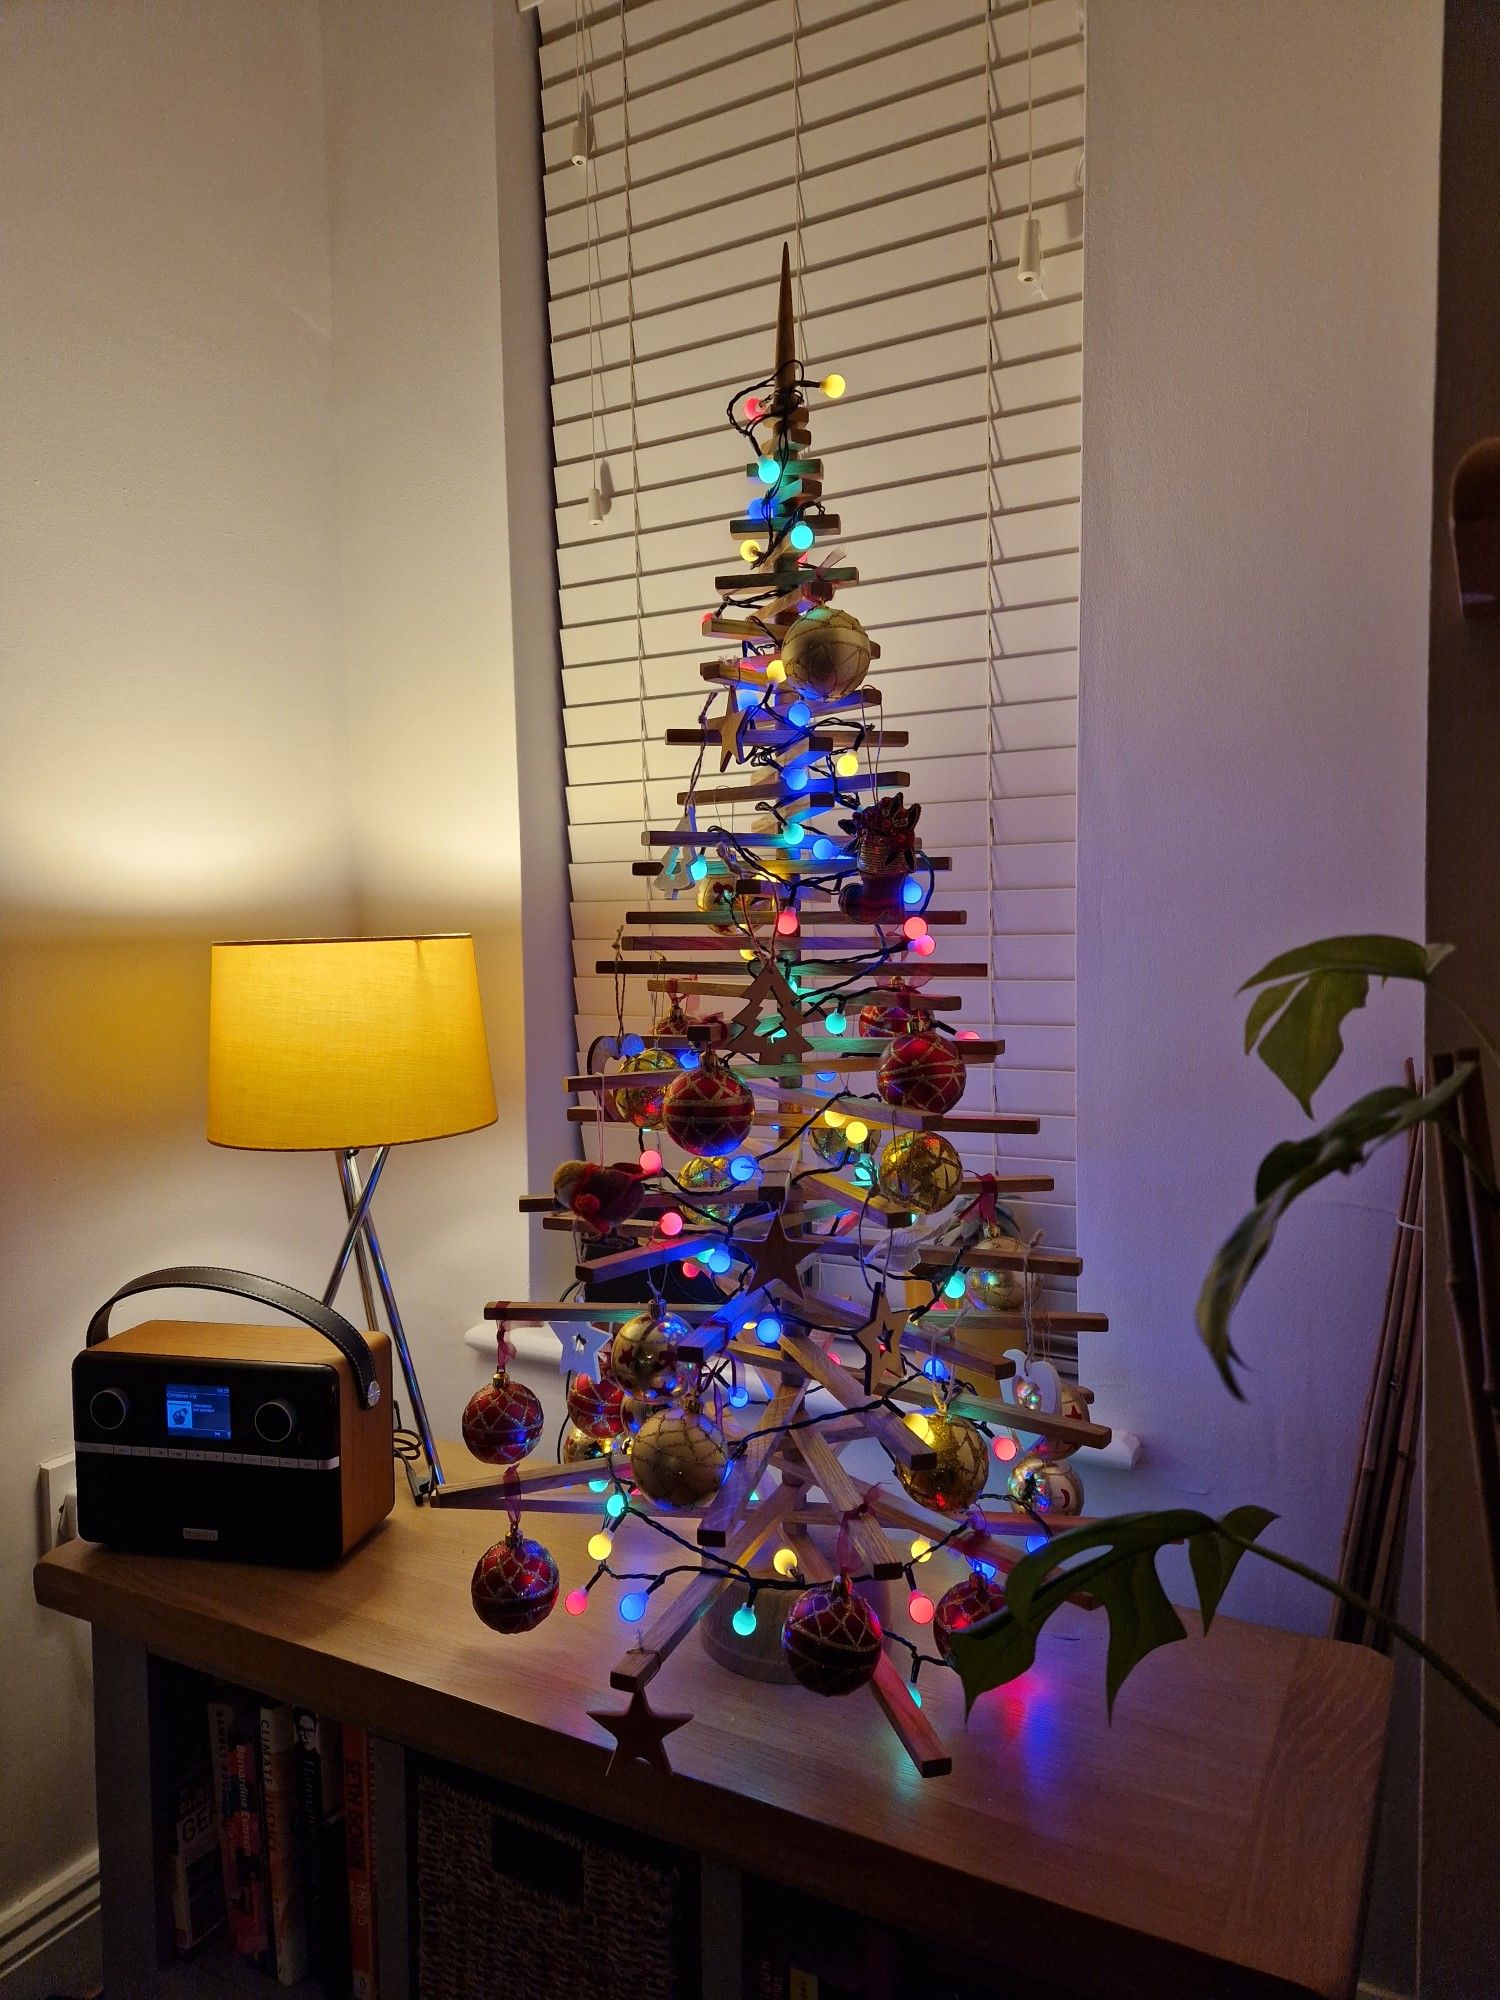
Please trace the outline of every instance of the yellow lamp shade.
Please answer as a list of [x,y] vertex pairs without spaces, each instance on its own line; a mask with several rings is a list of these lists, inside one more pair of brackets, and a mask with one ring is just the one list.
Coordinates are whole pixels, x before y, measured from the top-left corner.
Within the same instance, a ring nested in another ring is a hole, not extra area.
[[317,1150],[389,1145],[453,1135],[491,1124],[497,1116],[471,936],[442,935],[421,937],[258,941],[212,945],[207,1136],[214,1144],[263,1150]]

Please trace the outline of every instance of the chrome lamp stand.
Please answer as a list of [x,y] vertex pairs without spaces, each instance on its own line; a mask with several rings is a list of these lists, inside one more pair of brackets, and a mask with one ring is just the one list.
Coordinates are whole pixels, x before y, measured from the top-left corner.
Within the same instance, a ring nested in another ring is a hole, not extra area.
[[372,1200],[390,1149],[382,1145],[374,1150],[367,1179],[361,1182],[358,1149],[339,1149],[335,1154],[348,1224],[322,1300],[331,1306],[346,1274],[351,1255],[355,1258],[368,1328],[379,1330],[375,1289],[384,1305],[387,1326],[398,1357],[426,1465],[425,1476],[417,1472],[413,1460],[404,1461],[414,1497],[421,1501],[446,1482],[413,1360],[371,1212]]

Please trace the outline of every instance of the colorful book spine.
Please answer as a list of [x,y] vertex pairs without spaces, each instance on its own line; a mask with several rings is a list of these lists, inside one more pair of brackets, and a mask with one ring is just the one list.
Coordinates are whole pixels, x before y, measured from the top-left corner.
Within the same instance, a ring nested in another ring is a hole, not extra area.
[[339,1724],[304,1707],[293,1710],[299,1843],[302,1865],[303,1904],[310,1974],[329,1995],[349,1991],[347,1871],[344,1844],[342,1755]]
[[236,1951],[243,1953],[242,1923],[234,1892],[234,1873],[231,1828],[234,1805],[230,1765],[230,1742],[234,1705],[227,1696],[216,1694],[207,1703],[209,1751],[220,1858],[221,1883],[232,1943]]
[[201,1766],[181,1778],[175,1786],[171,1881],[175,1944],[181,1956],[192,1955],[225,1924],[225,1913],[218,1813],[210,1770]]
[[300,1860],[296,1832],[297,1804],[292,1707],[284,1704],[262,1706],[259,1721],[262,1786],[265,1818],[267,1900],[276,1979],[283,1985],[293,1985],[306,1976],[308,1968]]
[[373,1793],[368,1731],[356,1725],[346,1724],[343,1730],[344,1805],[347,1864],[352,2000],[378,2000],[378,1966],[375,1911],[376,1887],[373,1860]]
[[235,1927],[235,1943],[240,1955],[270,1971],[274,1971],[268,1913],[263,1823],[256,1721],[251,1711],[237,1711],[231,1726],[229,1750],[230,1785],[231,1907],[238,1910],[240,1921]]

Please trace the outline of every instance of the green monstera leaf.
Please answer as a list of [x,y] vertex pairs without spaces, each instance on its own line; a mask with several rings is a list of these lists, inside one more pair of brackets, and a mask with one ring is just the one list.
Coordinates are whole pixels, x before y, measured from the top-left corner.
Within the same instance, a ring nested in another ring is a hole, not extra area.
[[1201,1337],[1231,1393],[1244,1399],[1234,1369],[1243,1364],[1230,1339],[1230,1319],[1250,1279],[1269,1249],[1282,1216],[1294,1200],[1332,1173],[1349,1174],[1379,1146],[1415,1125],[1438,1117],[1474,1072],[1475,1064],[1461,1062],[1442,1083],[1426,1095],[1401,1085],[1382,1088],[1358,1100],[1308,1139],[1280,1143],[1262,1160],[1255,1185],[1256,1205],[1224,1240],[1209,1269],[1197,1301],[1196,1318]]
[[1099,1601],[1109,1620],[1105,1694],[1109,1714],[1128,1673],[1153,1650],[1186,1637],[1186,1631],[1161,1582],[1155,1561],[1162,1547],[1186,1542],[1206,1632],[1243,1553],[1276,1517],[1266,1509],[1244,1505],[1218,1520],[1194,1509],[1133,1513],[1060,1533],[1016,1565],[1006,1580],[1006,1607],[994,1617],[951,1636],[951,1657],[964,1686],[966,1710],[980,1694],[1017,1678],[1034,1664],[1038,1636],[1047,1619],[1074,1593],[1086,1591]]
[[1248,1011],[1245,1027],[1245,1052],[1255,1050],[1311,1117],[1313,1096],[1343,1053],[1341,1026],[1347,1015],[1365,1004],[1371,978],[1411,980],[1425,984],[1453,948],[1447,945],[1426,945],[1402,938],[1373,934],[1324,939],[1277,956],[1243,984],[1241,993],[1260,988]]

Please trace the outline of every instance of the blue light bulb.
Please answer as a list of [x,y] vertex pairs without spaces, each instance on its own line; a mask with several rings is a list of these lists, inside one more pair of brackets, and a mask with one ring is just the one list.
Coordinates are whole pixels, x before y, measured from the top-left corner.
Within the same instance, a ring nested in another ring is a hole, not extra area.
[[610,1495],[605,1505],[605,1510],[608,1516],[613,1519],[618,1519],[626,1512],[627,1502],[623,1494],[617,1491]]
[[1034,1553],[1046,1547],[1049,1537],[1043,1534],[1027,1537],[1025,1545],[1028,1552]]
[[782,1324],[779,1318],[774,1315],[768,1315],[761,1318],[756,1325],[755,1336],[760,1345],[775,1346],[780,1340],[782,1333]]
[[621,1054],[627,1058],[639,1055],[644,1052],[645,1045],[642,1037],[637,1034],[628,1034],[621,1042]]
[[703,1255],[701,1262],[711,1271],[717,1274],[725,1273],[730,1269],[732,1261],[730,1252],[722,1245],[714,1245]]
[[747,512],[748,518],[753,521],[762,522],[768,518],[773,510],[769,496],[755,496],[750,500]]
[[790,531],[788,539],[792,547],[798,551],[805,551],[812,546],[815,538],[813,528],[804,521],[798,521]]
[[750,1394],[748,1389],[742,1385],[737,1385],[729,1390],[728,1401],[732,1408],[741,1409],[747,1406],[750,1400]]
[[971,1567],[976,1574],[986,1581],[993,1581],[996,1574],[996,1565],[985,1561],[971,1558]]
[[598,1478],[589,1480],[588,1485],[590,1491],[596,1493],[602,1493],[606,1490],[609,1483],[607,1479]]
[[677,1053],[677,1062],[679,1067],[685,1070],[697,1070],[701,1065],[701,1057],[698,1051],[692,1048],[687,1048]]
[[756,1631],[757,1621],[754,1610],[747,1604],[738,1608],[733,1615],[731,1622],[735,1633],[743,1637],[749,1637]]
[[949,1371],[945,1364],[936,1356],[930,1356],[923,1363],[922,1374],[930,1380],[941,1381],[948,1379]]
[[760,698],[759,693],[753,686],[740,686],[736,691],[736,705],[742,712],[754,708],[758,703]]
[[644,1592],[632,1591],[627,1593],[620,1599],[618,1608],[621,1619],[630,1623],[638,1623],[645,1617],[648,1600]]
[[747,1182],[754,1177],[756,1170],[755,1161],[745,1154],[736,1154],[730,1161],[730,1175],[735,1182]]
[[874,1183],[874,1170],[868,1160],[862,1158],[856,1162],[853,1172],[853,1178],[858,1185],[871,1187]]
[[807,771],[799,766],[788,770],[784,774],[787,787],[792,793],[799,793],[807,791],[809,780]]
[[701,855],[694,858],[689,865],[688,872],[691,880],[695,882],[702,882],[709,874],[709,862]]
[[836,1084],[838,1080],[838,1072],[831,1070],[822,1070],[815,1073],[815,1079],[819,1084],[828,1085]]
[[796,700],[786,712],[786,720],[797,729],[805,729],[810,725],[812,718],[811,709],[805,701]]
[[922,1697],[918,1688],[914,1685],[910,1685],[908,1690],[912,1701],[915,1706],[919,1708],[922,1706]]
[[822,860],[828,860],[833,858],[837,851],[835,842],[826,836],[819,836],[813,843],[812,852],[815,859]]
[[901,897],[904,906],[913,907],[922,903],[925,893],[922,885],[915,876],[908,876],[902,884]]
[[837,1036],[842,1035],[847,1027],[847,1018],[843,1012],[838,1009],[829,1013],[825,1018],[825,1027],[830,1034]]
[[947,1278],[943,1287],[944,1296],[951,1299],[956,1299],[963,1296],[966,1288],[963,1273],[955,1270]]
[[763,456],[757,467],[758,475],[763,484],[773,487],[779,482],[781,469],[777,459]]
[[803,837],[803,829],[799,822],[789,822],[781,832],[781,844],[787,848],[794,849],[801,844]]

